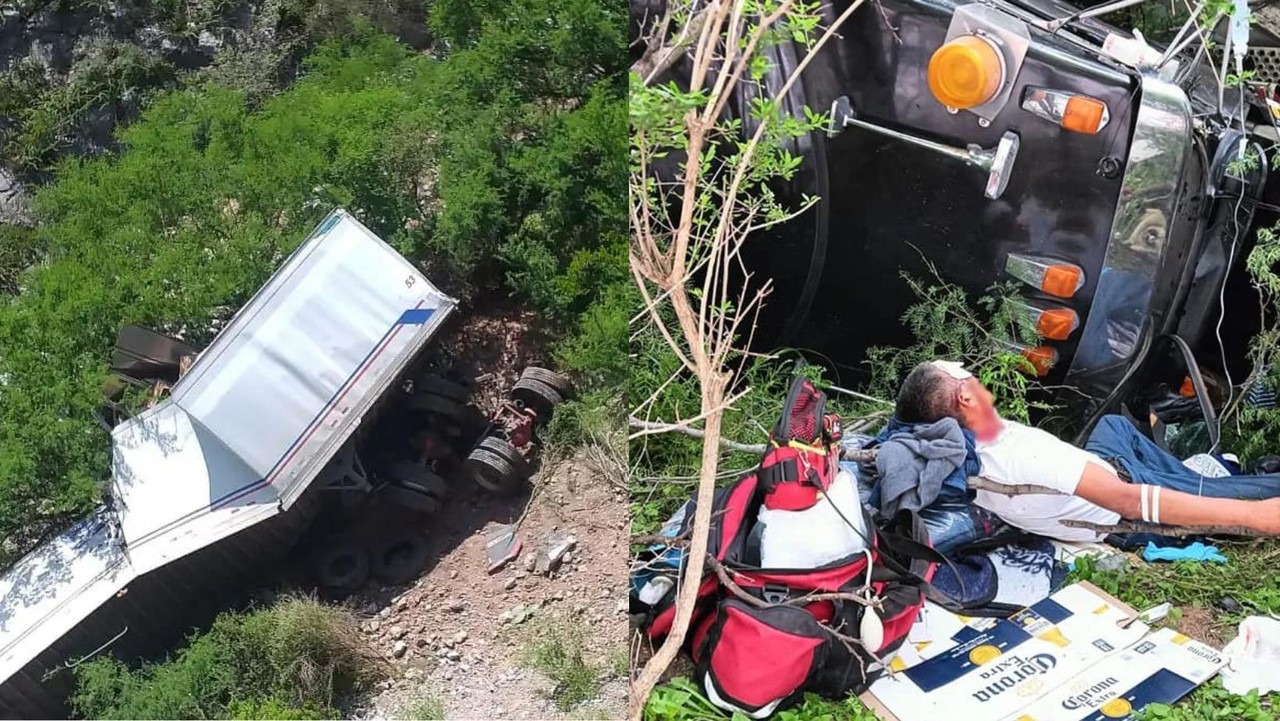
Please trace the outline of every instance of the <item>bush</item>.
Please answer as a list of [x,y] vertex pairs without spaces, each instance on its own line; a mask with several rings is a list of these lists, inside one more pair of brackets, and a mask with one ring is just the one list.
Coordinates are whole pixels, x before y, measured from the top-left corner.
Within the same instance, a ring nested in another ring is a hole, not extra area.
[[208,631],[191,636],[186,645],[167,660],[133,669],[109,656],[76,666],[77,688],[70,703],[82,717],[112,719],[181,718],[246,718],[291,719],[336,718],[335,702],[376,675],[376,662],[363,644],[353,618],[346,611],[306,599],[290,598],[266,609],[244,613],[226,613],[218,617]]

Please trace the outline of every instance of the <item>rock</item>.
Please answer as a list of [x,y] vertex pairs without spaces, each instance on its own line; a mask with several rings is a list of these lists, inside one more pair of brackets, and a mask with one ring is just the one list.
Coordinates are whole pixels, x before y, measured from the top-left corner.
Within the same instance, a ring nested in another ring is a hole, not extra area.
[[444,674],[444,678],[448,681],[453,679],[453,675],[451,670],[446,670]]
[[368,629],[370,633],[376,634],[380,629],[380,623],[376,620],[370,620],[368,624]]
[[608,589],[604,588],[601,588],[598,593],[598,598],[604,599],[608,597],[610,593]]
[[576,603],[573,608],[573,613],[576,615],[580,615],[584,613],[587,609],[587,605],[582,603]]
[[459,575],[457,570],[453,570],[451,571],[450,572],[450,578],[452,579],[456,579]]
[[465,673],[470,671],[470,667],[466,664],[462,662],[459,666],[460,670],[464,672]]
[[408,649],[408,645],[403,641],[396,641],[393,647],[392,652],[393,656],[398,659],[404,657]]
[[389,617],[391,613],[391,607],[383,607],[379,612],[379,616],[383,618]]
[[408,599],[401,599],[396,603],[396,608],[397,612],[402,612],[407,611],[410,605]]
[[399,626],[393,626],[390,630],[390,635],[393,640],[397,640],[402,639],[406,635],[407,631],[403,627]]
[[621,614],[627,612],[629,607],[628,601],[624,599],[625,600],[621,600],[617,603],[615,608],[617,613]]
[[451,649],[445,652],[445,656],[448,660],[456,662],[461,660],[461,654],[455,650]]
[[[516,572],[515,577],[517,579],[523,579],[527,577],[528,573],[523,570]],[[529,557],[532,558],[534,557]]]
[[539,560],[539,554],[535,553],[532,553],[524,557],[523,566],[524,571],[528,573],[534,572]]
[[536,609],[536,606],[529,604],[521,604],[504,612],[499,617],[500,622],[516,625],[523,623],[531,617]]
[[515,589],[517,584],[516,578],[509,578],[503,586],[504,590],[510,591]]
[[453,600],[448,604],[447,608],[450,612],[457,613],[462,612],[465,608],[465,604],[460,600]]
[[0,169],[0,224],[4,224],[28,226],[33,223],[30,195],[21,183],[4,169]]
[[453,637],[452,641],[455,646],[463,644],[468,638],[468,634],[465,630],[461,630]]
[[[565,552],[560,559],[561,564],[568,564],[572,562],[572,554],[569,552]],[[553,566],[555,562],[553,559]]]
[[414,642],[414,645],[418,648],[425,648],[429,643],[427,639],[422,637],[418,637]]

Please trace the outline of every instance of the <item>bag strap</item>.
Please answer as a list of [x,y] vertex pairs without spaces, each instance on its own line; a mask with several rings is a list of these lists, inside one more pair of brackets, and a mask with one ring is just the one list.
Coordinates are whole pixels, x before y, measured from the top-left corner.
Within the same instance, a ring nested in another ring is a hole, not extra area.
[[[929,545],[899,533],[882,529],[877,529],[878,536],[885,541],[886,550],[891,550],[907,557],[945,565],[952,569],[963,590],[963,581],[951,560]],[[962,604],[937,589],[931,582],[915,573],[883,551],[879,556],[880,564],[898,575],[900,580],[920,587],[925,597],[946,610],[956,613],[963,613],[965,609]],[[918,524],[918,516],[914,511],[902,510],[896,518],[901,519],[906,516],[913,527]]]

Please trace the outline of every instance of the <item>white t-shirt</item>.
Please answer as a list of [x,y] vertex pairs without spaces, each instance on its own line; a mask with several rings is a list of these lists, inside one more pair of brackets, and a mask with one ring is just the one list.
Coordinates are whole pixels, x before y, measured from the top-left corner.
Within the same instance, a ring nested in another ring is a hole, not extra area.
[[[975,444],[983,477],[1005,484],[1033,484],[1049,487],[1067,494],[1074,494],[1087,463],[1095,463],[1114,473],[1114,467],[1090,453],[1065,442],[1042,430],[1011,421],[1004,421],[1004,428],[994,440]],[[1063,526],[1060,521],[1066,519],[1078,520],[1110,525],[1120,521],[1120,515],[1074,495],[1006,495],[978,490],[975,499],[976,504],[996,514],[1009,524],[1040,535],[1067,541],[1096,541],[1105,536],[1089,530]]]

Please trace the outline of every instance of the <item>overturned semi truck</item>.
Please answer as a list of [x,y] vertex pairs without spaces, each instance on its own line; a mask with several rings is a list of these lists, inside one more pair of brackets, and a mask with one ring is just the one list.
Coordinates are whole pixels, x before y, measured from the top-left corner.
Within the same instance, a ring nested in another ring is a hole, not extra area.
[[[95,513],[27,555],[0,577],[0,717],[53,718],[66,716],[74,664],[106,649],[128,659],[163,651],[202,611],[210,615],[270,572],[305,535],[325,505],[326,491],[369,491],[370,484],[354,448],[360,431],[405,384],[411,364],[455,310],[456,301],[439,291],[419,270],[350,215],[340,210],[331,213],[203,351],[163,398],[138,415],[120,420],[111,430],[112,474],[105,502]],[[553,375],[539,369],[543,380],[523,378],[516,389],[528,404],[518,401],[490,421],[467,464],[477,483],[501,489],[523,470],[519,446],[530,443],[529,420],[564,394]],[[430,505],[432,492],[419,478],[384,484],[402,505]],[[424,399],[436,409],[449,400],[449,387]],[[327,562],[344,564],[340,551]]]

